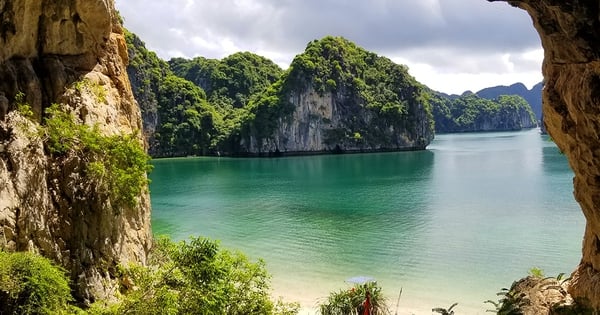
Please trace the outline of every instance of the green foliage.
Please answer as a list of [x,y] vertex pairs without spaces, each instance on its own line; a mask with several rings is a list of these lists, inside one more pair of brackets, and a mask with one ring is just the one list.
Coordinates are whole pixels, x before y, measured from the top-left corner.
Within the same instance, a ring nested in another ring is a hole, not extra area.
[[313,85],[318,92],[323,93],[331,91],[344,90],[351,92],[360,97],[363,105],[391,120],[404,120],[409,112],[410,104],[416,103],[417,99],[424,95],[424,87],[408,74],[408,69],[404,66],[395,64],[387,58],[378,56],[359,47],[353,43],[341,37],[328,36],[320,40],[316,40],[309,43],[304,53],[296,56],[290,67],[290,84],[301,86]]
[[[221,117],[215,125],[216,132],[211,140],[210,149],[231,152],[236,151],[239,143],[241,133],[246,133],[252,130],[268,136],[276,125],[277,119],[285,108],[280,105],[279,94],[271,85],[281,77],[282,69],[266,58],[247,52],[239,52],[220,60],[198,57],[191,60],[176,58],[169,61],[171,68],[175,74],[192,82],[206,91],[208,102]],[[257,109],[257,104],[265,104],[264,108]]]
[[[320,40],[313,41],[308,44],[304,53],[297,55],[288,69],[276,83],[259,95],[251,99],[248,107],[250,114],[244,123],[246,127],[242,133],[254,136],[260,141],[271,136],[279,122],[289,118],[294,108],[288,101],[311,88],[323,97],[327,92],[343,98],[338,104],[338,109],[347,119],[343,124],[343,129],[327,133],[333,136],[325,139],[330,145],[343,144],[356,144],[356,138],[352,136],[357,132],[361,135],[361,143],[370,144],[376,143],[391,147],[397,144],[392,134],[384,132],[393,126],[396,134],[405,132],[413,133],[418,120],[433,120],[424,87],[408,74],[408,69],[404,66],[395,64],[387,58],[378,56],[359,47],[344,38],[328,36]],[[427,123],[426,128],[432,133],[433,123]]]
[[15,95],[15,99],[16,109],[22,116],[31,120],[34,118],[34,113],[32,110],[30,105],[26,102],[25,98],[25,94],[23,92],[19,92]]
[[[488,300],[484,302],[493,305],[494,309],[488,310],[488,312],[493,312],[499,315],[522,315],[520,308],[522,301],[524,296],[517,293],[514,290],[506,288],[502,288],[500,292],[496,293],[499,297],[499,301]],[[514,288],[516,282],[512,284]]]
[[370,282],[363,285],[356,285],[350,289],[331,292],[326,301],[319,305],[319,311],[321,315],[336,315],[359,314],[363,314],[363,304],[366,299],[367,291],[370,295],[371,314],[376,315],[387,314],[389,311],[385,303],[384,297],[381,291],[381,287],[375,282]]
[[88,179],[95,183],[95,187],[89,193],[107,194],[116,205],[122,205],[135,206],[140,193],[148,186],[148,180],[146,175],[150,170],[149,157],[146,153],[136,134],[108,136],[103,135],[97,126],[91,127],[87,125],[76,123],[74,118],[71,114],[61,110],[59,106],[55,104],[46,110],[47,115],[41,128],[41,132],[44,138],[46,148],[50,154],[59,157],[76,156],[84,161],[86,166],[85,173]]
[[433,308],[432,311],[443,315],[454,315],[454,310],[453,310],[458,304],[459,303],[455,303],[450,306],[451,307],[445,308]]
[[300,304],[297,302],[290,302],[292,303],[284,302],[280,297],[275,303],[273,313],[275,315],[297,315],[300,311]]
[[450,132],[477,131],[493,128],[495,130],[516,130],[529,127],[522,125],[521,117],[524,115],[528,116],[531,122],[536,122],[535,116],[531,109],[530,105],[520,96],[512,95],[503,95],[494,100],[490,100],[482,98],[474,94],[468,94],[455,98],[451,98],[433,94],[435,93],[431,92],[430,99],[433,109],[433,114],[435,122],[435,128],[437,133]]
[[279,300],[274,303],[270,298],[269,276],[262,260],[252,262],[242,254],[221,249],[217,242],[202,238],[196,238],[176,243],[166,238],[157,239],[149,257],[149,267],[134,264],[119,268],[122,292],[117,302],[96,301],[86,312],[71,305],[74,301],[71,295],[65,270],[52,264],[48,259],[32,253],[7,253],[0,250],[0,314],[71,314],[114,315],[129,314],[142,315],[197,314],[232,315],[253,314],[276,315],[294,315],[299,313],[299,303],[285,303]]
[[106,91],[104,87],[97,82],[94,82],[87,78],[82,79],[73,83],[73,87],[77,92],[82,93],[88,92],[94,94],[95,98],[98,103],[106,103],[107,99],[106,98]]
[[[201,58],[190,60],[180,58],[172,59],[170,65],[158,58],[154,53],[147,50],[141,40],[133,34],[126,32],[126,39],[131,60],[128,69],[134,93],[141,107],[146,129],[155,129],[155,133],[149,139],[151,153],[157,156],[178,156],[211,154],[224,146],[231,136],[239,132],[242,118],[246,112],[242,107],[247,103],[250,94],[267,86],[281,71],[277,66],[271,63],[276,68],[263,67],[268,60],[249,53],[242,53],[233,55],[220,61]],[[153,120],[157,123],[155,127]]]
[[406,67],[394,63],[390,60],[369,52],[340,37],[329,37],[309,43],[305,52],[297,56],[288,70],[284,71],[271,61],[263,57],[247,52],[236,53],[221,60],[198,57],[191,60],[180,58],[171,59],[167,64],[145,48],[143,42],[133,34],[125,32],[131,61],[128,69],[135,95],[142,109],[146,130],[151,130],[157,124],[155,133],[149,139],[151,154],[158,156],[175,156],[215,154],[219,152],[238,153],[245,149],[239,147],[243,139],[255,138],[260,144],[271,136],[280,123],[290,118],[295,109],[289,99],[311,86],[322,95],[327,92],[336,92],[345,97],[339,103],[345,117],[350,117],[343,128],[345,137],[327,140],[334,145],[341,141],[353,145],[358,143],[352,136],[356,131],[361,134],[361,145],[378,144],[393,147],[404,141],[393,137],[404,132],[411,133],[419,126],[425,126],[424,137],[419,138],[420,142],[427,143],[433,130],[432,116],[425,88],[409,75]]
[[69,305],[72,299],[65,270],[52,264],[50,260],[35,254],[26,252],[12,253],[0,251],[0,314],[68,314],[71,309]]
[[151,267],[132,266],[122,269],[123,278],[135,284],[135,288],[125,287],[126,292],[121,302],[108,308],[95,307],[97,314],[242,314],[275,314],[288,315],[297,314],[298,305],[279,302],[275,306],[269,296],[269,278],[263,261],[251,262],[243,254],[220,249],[216,242],[202,238],[193,238],[187,242],[175,243],[164,237],[156,242],[151,257]]
[[541,269],[537,267],[532,267],[529,271],[529,275],[538,278],[544,278],[544,271]]
[[213,147],[219,134],[219,129],[222,119],[220,115],[206,100],[205,92],[191,82],[173,75],[167,75],[163,81],[158,91],[159,113],[159,118],[161,125],[157,127],[156,136],[158,142],[164,155],[195,155],[204,154]]
[[246,106],[251,96],[264,90],[281,76],[283,70],[270,60],[249,52],[238,52],[221,60],[209,59],[199,57],[189,60],[178,58],[169,61],[171,68],[175,74],[194,83],[206,91],[209,95],[209,102],[221,107],[229,105],[235,108],[242,108]]

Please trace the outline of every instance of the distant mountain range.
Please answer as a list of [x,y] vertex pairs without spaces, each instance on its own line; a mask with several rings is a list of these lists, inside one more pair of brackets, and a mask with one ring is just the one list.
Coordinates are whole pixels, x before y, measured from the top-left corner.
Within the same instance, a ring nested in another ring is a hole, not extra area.
[[437,92],[439,94],[450,99],[455,99],[466,96],[471,94],[475,94],[480,97],[491,100],[497,99],[501,95],[518,95],[525,99],[530,105],[537,119],[541,121],[542,113],[542,94],[543,82],[538,83],[529,89],[522,83],[518,82],[509,86],[502,85],[486,88],[474,93],[471,91],[466,91],[460,95]]
[[516,83],[509,86],[498,86],[486,88],[474,93],[483,98],[490,99],[495,99],[501,95],[518,95],[524,98],[530,105],[537,119],[541,121],[542,111],[542,94],[543,82],[540,82],[529,89],[522,83]]

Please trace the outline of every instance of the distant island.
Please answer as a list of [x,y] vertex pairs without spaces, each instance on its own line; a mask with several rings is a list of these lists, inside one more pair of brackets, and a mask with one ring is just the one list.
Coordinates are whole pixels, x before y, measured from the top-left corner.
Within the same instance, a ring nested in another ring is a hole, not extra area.
[[490,100],[471,93],[466,93],[458,97],[445,97],[434,94],[431,100],[435,121],[435,133],[469,132],[484,131],[507,131],[518,130],[537,127],[537,121],[533,112],[528,102],[520,96],[516,95],[501,95],[496,98]]
[[415,150],[425,149],[436,133],[480,131],[516,130],[537,127],[537,119],[528,102],[519,95],[495,95],[491,92],[502,90],[479,91],[482,95],[467,93],[461,96],[445,94],[431,90],[408,74],[408,68],[366,50],[343,38],[330,36],[310,42],[303,53],[297,55],[288,69],[284,70],[267,58],[248,52],[239,52],[220,60],[197,57],[193,59],[175,58],[165,62],[146,48],[142,40],[133,33],[125,32],[131,62],[127,69],[135,96],[140,106],[150,154],[154,157],[201,155],[270,156],[305,154]]

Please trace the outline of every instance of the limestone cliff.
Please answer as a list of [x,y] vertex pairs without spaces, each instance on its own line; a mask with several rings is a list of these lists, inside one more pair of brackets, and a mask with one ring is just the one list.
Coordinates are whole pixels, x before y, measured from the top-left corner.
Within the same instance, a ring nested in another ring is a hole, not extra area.
[[583,242],[583,255],[579,265],[572,275],[572,280],[568,290],[571,295],[600,311],[600,122],[600,32],[599,5],[597,1],[561,0],[523,0],[506,2],[526,10],[531,16],[535,27],[539,33],[545,52],[543,71],[545,79],[545,87],[543,91],[543,109],[544,121],[548,132],[560,148],[566,155],[575,174],[574,183],[574,194],[582,209],[587,221]]
[[[287,96],[294,109],[290,116],[278,118],[276,122],[277,126],[272,134],[264,138],[255,135],[251,132],[249,137],[242,140],[242,151],[260,155],[267,154],[297,154],[327,152],[360,152],[402,150],[422,150],[429,144],[433,137],[433,133],[430,129],[431,120],[422,104],[414,104],[412,120],[401,124],[396,124],[381,120],[377,113],[368,109],[362,104],[360,99],[339,91],[322,94],[316,91],[314,87],[310,86],[305,90],[293,92]],[[411,124],[407,129],[406,124]]]
[[249,105],[251,117],[242,131],[239,152],[259,155],[331,152],[357,152],[424,149],[433,138],[433,121],[429,104],[426,100],[425,88],[409,75],[405,67],[395,64],[388,59],[366,51],[343,38],[327,37],[309,43],[305,52],[294,59],[288,72],[276,83]]
[[[98,126],[101,132],[107,135],[131,134],[142,129],[140,113],[132,94],[125,67],[128,61],[127,48],[112,0],[77,0],[31,1],[1,0],[0,8],[0,246],[12,250],[33,250],[53,259],[70,271],[76,296],[84,302],[113,294],[115,289],[114,271],[117,264],[132,261],[144,263],[150,240],[149,197],[146,191],[137,197],[137,206],[115,209],[115,200],[96,197],[87,184],[84,160],[74,156],[57,158],[50,155],[36,129],[43,120],[44,110],[54,103],[61,104],[60,108],[73,114],[80,123]],[[20,104],[29,104],[35,115],[31,121],[14,111]]]
[[161,151],[155,137],[158,128],[160,129],[158,110],[160,106],[159,102],[160,88],[165,79],[170,73],[169,65],[158,57],[154,52],[147,50],[144,43],[137,35],[125,30],[126,43],[128,48],[129,62],[126,69],[130,80],[133,93],[139,105],[141,112],[145,137],[148,144],[148,152],[154,156],[160,156]]

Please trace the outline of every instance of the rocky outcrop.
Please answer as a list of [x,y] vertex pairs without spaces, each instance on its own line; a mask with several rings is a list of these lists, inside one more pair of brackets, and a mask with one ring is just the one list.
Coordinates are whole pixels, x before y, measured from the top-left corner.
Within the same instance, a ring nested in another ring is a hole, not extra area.
[[[60,103],[62,109],[73,113],[80,123],[98,126],[100,131],[107,135],[129,134],[142,130],[140,112],[133,97],[125,67],[128,61],[127,49],[113,0],[16,1],[2,0],[0,7],[0,247],[18,251],[31,250],[53,259],[70,271],[76,297],[85,302],[113,295],[116,288],[115,269],[118,264],[132,261],[144,263],[150,242],[149,199],[147,192],[140,195],[136,206],[115,209],[115,200],[82,196],[79,192],[84,189],[87,182],[84,173],[85,162],[81,159],[52,157],[47,151],[37,129],[44,116],[44,110],[54,103]],[[29,105],[34,113],[33,119],[26,119],[15,110],[20,105]]]
[[572,275],[572,280],[568,290],[574,298],[600,311],[600,122],[600,23],[598,2],[573,0],[569,1],[557,0],[523,0],[506,2],[526,10],[531,16],[535,27],[539,33],[545,52],[543,67],[545,86],[543,93],[543,111],[545,124],[548,132],[555,142],[566,155],[575,174],[574,183],[574,194],[582,209],[587,221],[583,241],[582,260]]
[[305,90],[292,92],[287,96],[294,109],[290,116],[279,118],[276,122],[277,126],[272,135],[262,139],[253,135],[246,139],[242,139],[242,152],[259,155],[300,154],[387,151],[410,150],[423,150],[433,140],[433,133],[430,129],[431,120],[424,108],[424,104],[413,104],[410,127],[381,121],[374,111],[370,111],[361,104],[361,100],[341,91],[331,92],[323,94],[316,92],[314,87],[310,86]]
[[496,307],[497,314],[506,314],[539,315],[543,314],[554,315],[576,315],[593,314],[592,310],[585,306],[577,304],[567,291],[569,283],[568,279],[562,279],[562,273],[558,278],[549,277],[545,278],[536,276],[529,276],[514,282],[510,288],[506,289],[499,293],[500,299],[498,303],[491,301],[487,301],[487,303],[493,303]]
[[254,155],[307,154],[330,152],[362,152],[404,150],[422,150],[433,140],[433,120],[425,88],[408,74],[407,68],[359,47],[344,38],[330,36],[308,43],[305,52],[296,56],[286,74],[249,104],[250,117],[241,131],[241,144],[238,152]]
[[137,35],[125,30],[129,59],[129,63],[126,68],[131,84],[132,90],[141,110],[144,134],[147,142],[149,152],[155,156],[159,156],[155,135],[159,126],[159,89],[164,79],[170,72],[168,64],[162,60],[153,52],[147,50],[144,43]]

